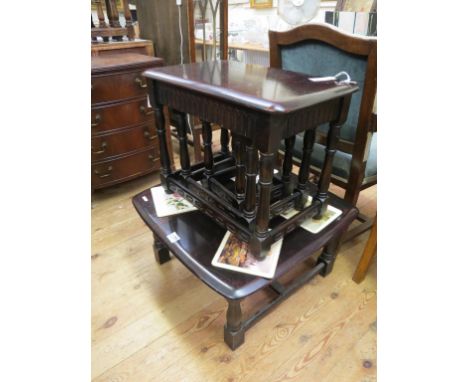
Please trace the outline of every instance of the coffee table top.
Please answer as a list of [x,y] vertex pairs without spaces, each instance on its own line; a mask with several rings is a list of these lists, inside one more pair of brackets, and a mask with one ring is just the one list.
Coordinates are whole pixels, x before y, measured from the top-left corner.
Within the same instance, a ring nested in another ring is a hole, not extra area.
[[[226,231],[201,211],[196,211],[160,218],[156,216],[150,188],[133,197],[133,203],[138,213],[149,227],[175,256],[199,278],[210,287],[225,297],[231,299],[243,298],[270,284],[272,280],[213,267],[211,262],[224,236]],[[331,198],[330,203],[343,211],[339,218],[317,234],[313,234],[301,228],[295,229],[284,238],[276,271],[275,278],[282,276],[296,265],[308,258],[338,233],[346,230],[348,226],[357,215],[357,209],[349,206],[335,196],[330,194]],[[171,243],[167,236],[174,232],[181,238],[177,242]],[[272,220],[278,222],[285,219],[278,217]]]
[[226,101],[235,103],[268,113],[288,113],[355,92],[359,89],[356,83],[339,83],[333,80],[313,82],[308,75],[274,68],[269,68],[259,65],[241,63],[233,61],[206,61],[206,62],[169,66],[158,68],[152,68],[145,71],[144,76],[162,82],[215,97]]

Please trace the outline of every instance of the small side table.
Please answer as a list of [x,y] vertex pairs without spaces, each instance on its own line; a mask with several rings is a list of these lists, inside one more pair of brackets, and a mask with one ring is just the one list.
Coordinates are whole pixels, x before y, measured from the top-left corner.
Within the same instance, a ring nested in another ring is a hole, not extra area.
[[[158,263],[163,264],[171,259],[169,252],[179,259],[192,273],[209,287],[226,299],[228,303],[226,322],[224,329],[224,341],[233,350],[237,348],[244,342],[245,332],[274,307],[318,274],[325,276],[330,272],[336,257],[338,243],[334,238],[345,232],[358,213],[356,209],[330,193],[330,204],[342,210],[340,217],[316,235],[298,227],[284,238],[275,275],[271,280],[218,268],[212,266],[211,261],[225,234],[226,230],[202,212],[196,211],[161,218],[157,218],[150,188],[133,197],[133,203],[137,211],[154,235],[154,253]],[[243,299],[268,286],[278,295],[274,300],[264,305],[252,317],[243,317],[240,303]],[[278,279],[299,264],[310,257],[322,247],[324,248],[314,265],[306,272],[298,276],[287,285],[281,284]],[[167,236],[175,232],[181,239],[173,243]],[[286,219],[278,217],[272,221],[272,225],[278,225]]]

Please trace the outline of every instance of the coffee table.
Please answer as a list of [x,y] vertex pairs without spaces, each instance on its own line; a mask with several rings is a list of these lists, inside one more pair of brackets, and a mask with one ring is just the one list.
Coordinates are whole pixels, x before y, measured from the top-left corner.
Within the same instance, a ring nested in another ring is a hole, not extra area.
[[[267,279],[217,268],[210,264],[226,231],[211,218],[201,211],[193,211],[182,214],[159,218],[156,214],[150,188],[133,197],[133,203],[137,211],[154,235],[154,253],[158,263],[163,264],[171,259],[170,252],[178,259],[199,279],[227,300],[228,305],[224,335],[224,341],[233,351],[244,342],[246,331],[268,312],[293,292],[319,274],[325,276],[331,272],[336,256],[339,243],[336,238],[342,235],[357,215],[358,211],[330,193],[330,204],[342,210],[342,214],[333,222],[317,234],[312,234],[299,226],[284,238],[274,279]],[[265,288],[271,288],[278,297],[263,306],[250,317],[243,317],[240,303],[243,299]],[[320,247],[325,247],[314,265],[305,272],[296,277],[287,285],[281,284],[278,279],[312,256]],[[286,219],[277,216],[272,222],[273,227]],[[180,239],[176,241],[171,240],[174,231]]]

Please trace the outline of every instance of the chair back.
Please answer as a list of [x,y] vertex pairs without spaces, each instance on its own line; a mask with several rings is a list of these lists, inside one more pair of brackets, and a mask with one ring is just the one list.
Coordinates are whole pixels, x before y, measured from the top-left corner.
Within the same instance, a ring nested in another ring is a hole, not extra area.
[[[318,77],[334,75],[342,71],[346,71],[350,75],[351,79],[357,82],[360,88],[358,92],[353,95],[347,120],[341,129],[341,141],[338,149],[354,155],[356,150],[355,143],[365,146],[369,129],[373,104],[376,92],[377,52],[377,38],[351,35],[326,24],[308,24],[283,32],[269,31],[270,51],[270,66],[298,72]],[[324,133],[325,126],[318,129]]]

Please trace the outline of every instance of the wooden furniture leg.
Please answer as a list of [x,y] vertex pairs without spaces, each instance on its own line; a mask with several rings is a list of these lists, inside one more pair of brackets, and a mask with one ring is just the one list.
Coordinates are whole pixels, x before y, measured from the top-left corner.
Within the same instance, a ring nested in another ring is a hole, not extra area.
[[324,164],[319,179],[318,183],[317,192],[314,198],[321,202],[321,208],[320,213],[313,218],[320,219],[327,210],[328,204],[328,189],[330,184],[331,178],[332,166],[333,160],[336,150],[338,139],[339,133],[341,126],[336,123],[330,123],[330,128],[327,139],[326,151]]
[[181,169],[181,175],[185,177],[190,175],[191,171],[190,158],[188,150],[187,133],[188,126],[186,114],[175,110],[173,110],[174,119],[177,123],[176,124],[177,132],[179,143],[179,149]]
[[203,160],[202,153],[201,135],[200,129],[196,129],[194,128],[192,132],[192,136],[194,152],[194,159],[196,163],[200,162]]
[[154,241],[153,245],[153,249],[156,261],[161,265],[170,260],[171,260],[170,254],[168,249],[167,248],[159,238],[153,233]]
[[162,169],[161,170],[161,182],[166,192],[170,192],[167,185],[166,177],[172,173],[171,164],[171,160],[169,155],[169,151],[166,138],[166,126],[163,105],[155,103],[154,107],[155,111],[157,131],[160,147],[160,153]]
[[285,151],[283,163],[282,174],[282,180],[284,184],[284,190],[283,192],[284,196],[292,195],[291,194],[293,190],[292,187],[293,185],[290,180],[290,175],[292,171],[293,161],[293,150],[296,138],[296,136],[294,135],[285,140]]
[[334,264],[340,245],[340,241],[341,237],[338,237],[329,242],[324,248],[321,254],[318,259],[318,263],[324,263],[325,265],[320,274],[324,277],[331,273],[333,269]]
[[221,144],[221,153],[225,154],[223,155],[227,155],[230,153],[229,148],[229,140],[230,142],[229,131],[225,128],[221,128],[221,140],[220,138]]
[[266,238],[268,230],[270,207],[270,201],[272,185],[274,162],[275,153],[268,153],[260,152],[259,171],[259,197],[258,208],[255,222],[256,224],[255,235],[250,244],[250,249],[255,256],[262,258],[266,256],[267,251],[264,250],[262,243],[262,239]]
[[299,172],[298,179],[298,183],[297,187],[301,192],[301,198],[297,199],[296,203],[295,208],[299,210],[303,210],[308,198],[308,194],[306,188],[306,184],[309,178],[309,172],[311,157],[312,152],[315,139],[316,132],[315,128],[306,131],[304,135],[303,146],[303,155]]
[[226,324],[224,327],[224,340],[227,345],[233,350],[234,350],[244,343],[245,337],[245,329],[242,324],[242,312],[240,304],[241,300],[232,300],[228,299],[228,307],[226,317]]
[[376,216],[367,242],[362,255],[357,266],[353,276],[353,280],[357,283],[362,282],[366,275],[371,262],[374,257],[376,253],[377,247],[377,216]]

